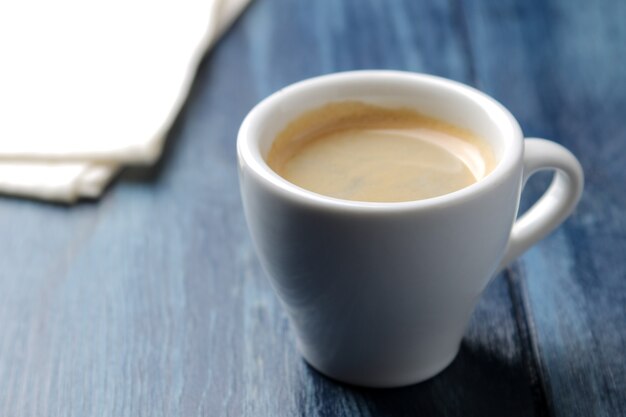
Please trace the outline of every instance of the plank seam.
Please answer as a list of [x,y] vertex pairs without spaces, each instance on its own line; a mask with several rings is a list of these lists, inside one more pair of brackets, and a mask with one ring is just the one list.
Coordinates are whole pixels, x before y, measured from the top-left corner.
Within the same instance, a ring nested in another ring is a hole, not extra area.
[[539,346],[537,342],[536,328],[534,323],[521,268],[518,263],[515,263],[504,271],[507,282],[515,320],[522,347],[522,357],[529,381],[535,409],[538,416],[547,417],[554,415],[552,404],[549,398],[544,369],[539,350]]

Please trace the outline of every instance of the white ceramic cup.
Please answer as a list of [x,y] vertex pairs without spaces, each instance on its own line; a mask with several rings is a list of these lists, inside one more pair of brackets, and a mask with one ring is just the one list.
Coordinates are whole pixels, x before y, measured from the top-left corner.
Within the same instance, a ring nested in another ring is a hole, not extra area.
[[[343,382],[375,387],[394,387],[420,382],[442,371],[455,357],[476,301],[493,275],[560,224],[572,212],[583,190],[583,174],[580,164],[570,152],[554,142],[538,139],[525,139],[515,118],[497,101],[469,86],[434,76],[392,71],[353,71],[323,76],[296,83],[271,95],[251,110],[240,128],[237,143],[241,190],[246,218],[260,261],[286,310],[296,334],[298,347],[305,360],[320,372]],[[417,201],[388,203],[347,201],[317,194],[292,184],[275,173],[264,160],[277,133],[302,113],[332,101],[355,100],[386,106],[408,107],[473,131],[490,143],[498,161],[493,171],[478,182],[453,193]],[[522,185],[536,170],[556,170],[552,184],[540,200],[516,221]]]

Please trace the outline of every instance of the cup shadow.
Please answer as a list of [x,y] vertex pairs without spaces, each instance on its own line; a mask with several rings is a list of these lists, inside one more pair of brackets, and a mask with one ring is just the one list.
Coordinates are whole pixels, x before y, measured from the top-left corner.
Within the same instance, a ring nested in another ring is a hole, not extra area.
[[526,417],[543,414],[533,396],[531,384],[523,360],[515,361],[499,356],[483,346],[476,346],[464,341],[457,357],[448,368],[433,378],[421,383],[406,387],[391,389],[379,389],[365,388],[339,383],[325,377],[310,366],[306,365],[305,389],[299,393],[300,415],[333,416],[341,415],[404,416],[521,416]]

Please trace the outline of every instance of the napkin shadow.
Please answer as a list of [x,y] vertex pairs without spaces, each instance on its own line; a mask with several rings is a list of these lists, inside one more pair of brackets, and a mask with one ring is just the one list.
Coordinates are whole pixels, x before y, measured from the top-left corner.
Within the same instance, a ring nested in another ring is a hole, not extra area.
[[450,366],[437,376],[424,382],[407,387],[392,389],[375,389],[352,386],[332,381],[308,366],[303,388],[299,395],[300,415],[312,415],[329,416],[341,414],[349,415],[398,416],[436,415],[455,416],[521,416],[526,417],[545,414],[546,410],[540,399],[536,397],[524,363],[511,362],[509,358],[495,357],[494,353],[480,347],[474,347],[464,342],[457,357]]

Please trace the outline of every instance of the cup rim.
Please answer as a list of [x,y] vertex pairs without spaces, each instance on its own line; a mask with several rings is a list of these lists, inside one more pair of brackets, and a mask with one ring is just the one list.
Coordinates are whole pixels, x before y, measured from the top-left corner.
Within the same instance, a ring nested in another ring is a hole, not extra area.
[[[287,86],[268,96],[252,108],[243,121],[239,130],[237,140],[237,150],[240,172],[246,167],[266,185],[281,196],[294,202],[318,208],[335,209],[345,209],[353,211],[399,211],[441,207],[460,202],[479,196],[501,183],[516,166],[523,156],[523,138],[522,131],[515,117],[497,100],[471,86],[452,80],[430,74],[390,70],[358,70],[333,73],[306,79]],[[453,192],[425,199],[396,202],[373,202],[346,200],[324,195],[299,187],[280,176],[268,166],[258,149],[259,136],[255,134],[256,126],[260,123],[266,112],[287,96],[298,93],[302,89],[314,88],[329,82],[345,81],[378,82],[392,78],[408,82],[425,82],[464,96],[483,108],[504,136],[509,136],[513,138],[505,149],[495,168],[481,180]]]

